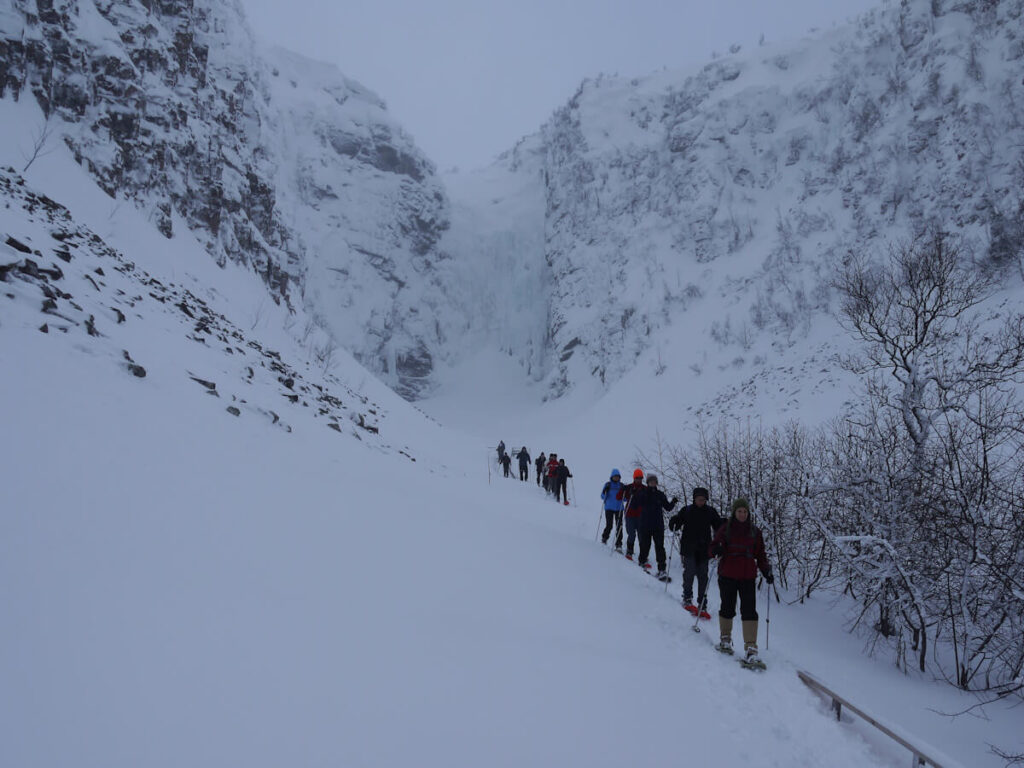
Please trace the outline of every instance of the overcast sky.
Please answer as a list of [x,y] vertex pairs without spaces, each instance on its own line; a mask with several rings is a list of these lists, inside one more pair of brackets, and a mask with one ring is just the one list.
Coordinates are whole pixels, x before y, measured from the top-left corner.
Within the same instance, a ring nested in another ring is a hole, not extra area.
[[338,66],[342,72],[378,93],[387,102],[389,110],[440,169],[480,167],[543,124],[553,111],[568,100],[584,78],[604,73],[635,77],[660,69],[702,64],[735,42],[750,50],[763,34],[768,42],[800,39],[813,27],[826,28],[880,4],[881,0],[538,0],[240,0],[258,37]]

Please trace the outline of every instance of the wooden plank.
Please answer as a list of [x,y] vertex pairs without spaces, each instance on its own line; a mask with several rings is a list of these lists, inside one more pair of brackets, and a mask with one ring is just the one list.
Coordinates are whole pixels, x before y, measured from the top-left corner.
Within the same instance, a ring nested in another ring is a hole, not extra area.
[[915,766],[929,764],[937,768],[944,768],[941,764],[925,754],[920,749],[856,706],[824,685],[821,681],[804,671],[798,669],[797,673],[799,677],[807,686],[824,694],[832,700],[832,707],[839,719],[841,707],[845,707],[904,747],[911,751]]

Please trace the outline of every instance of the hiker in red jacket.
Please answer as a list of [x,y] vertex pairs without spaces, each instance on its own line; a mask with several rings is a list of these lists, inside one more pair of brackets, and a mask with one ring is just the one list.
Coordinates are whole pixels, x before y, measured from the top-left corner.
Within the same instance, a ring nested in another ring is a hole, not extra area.
[[559,463],[557,453],[550,453],[547,465],[547,481],[546,488],[549,493],[556,493],[556,483]]
[[[626,559],[633,560],[634,545],[637,535],[642,510],[639,506],[632,503],[634,493],[641,491],[644,487],[644,471],[638,467],[633,474],[633,483],[623,487],[622,492],[625,503],[625,526],[627,535],[626,552]],[[622,541],[622,533],[620,528],[616,541],[616,548],[620,548]]]
[[721,637],[718,650],[732,654],[732,626],[736,611],[736,601],[739,596],[746,659],[748,663],[760,663],[757,646],[758,616],[756,609],[755,581],[759,569],[768,584],[773,583],[774,579],[766,554],[763,536],[759,528],[753,525],[748,500],[739,497],[732,503],[732,515],[716,532],[709,546],[709,555],[720,558],[718,566],[718,582],[722,602],[719,617]]

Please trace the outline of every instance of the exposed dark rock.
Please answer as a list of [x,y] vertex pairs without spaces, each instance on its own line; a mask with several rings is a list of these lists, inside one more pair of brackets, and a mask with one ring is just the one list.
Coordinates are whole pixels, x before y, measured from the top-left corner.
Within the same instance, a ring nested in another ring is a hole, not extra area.
[[32,249],[28,246],[9,235],[6,240],[6,244],[23,253],[30,254],[32,253]]
[[216,383],[202,379],[192,375],[190,375],[190,378],[205,388],[209,394],[217,396],[218,394],[216,390]]
[[49,331],[48,324],[44,324],[37,329],[44,333],[49,333]]
[[226,409],[228,413],[229,413],[235,416],[240,416],[240,409],[234,406],[228,406]]

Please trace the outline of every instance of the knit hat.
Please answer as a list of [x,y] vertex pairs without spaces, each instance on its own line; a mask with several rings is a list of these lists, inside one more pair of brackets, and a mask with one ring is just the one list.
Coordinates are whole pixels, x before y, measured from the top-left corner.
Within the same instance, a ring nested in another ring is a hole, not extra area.
[[643,480],[644,474],[641,468],[636,468],[633,473],[633,480],[639,479]]
[[648,484],[658,484],[658,479],[656,475],[651,473],[647,475],[646,480]]
[[732,504],[732,511],[734,515],[738,508],[744,508],[748,510],[748,514],[750,511],[750,506],[748,500],[741,497],[734,500]]
[[698,487],[693,489],[693,498],[695,501],[698,497],[703,496],[707,500],[709,497],[709,493],[706,488]]

